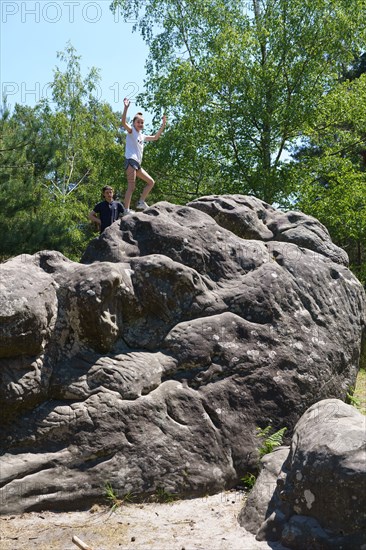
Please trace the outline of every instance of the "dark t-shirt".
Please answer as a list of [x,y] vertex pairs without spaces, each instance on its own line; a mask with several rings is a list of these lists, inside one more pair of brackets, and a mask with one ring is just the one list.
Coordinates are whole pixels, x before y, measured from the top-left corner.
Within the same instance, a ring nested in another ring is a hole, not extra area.
[[105,200],[98,203],[93,209],[94,212],[99,214],[101,222],[100,232],[102,233],[106,227],[110,226],[113,222],[117,220],[120,214],[124,213],[124,209],[121,203],[117,201],[113,201],[109,203],[109,202]]

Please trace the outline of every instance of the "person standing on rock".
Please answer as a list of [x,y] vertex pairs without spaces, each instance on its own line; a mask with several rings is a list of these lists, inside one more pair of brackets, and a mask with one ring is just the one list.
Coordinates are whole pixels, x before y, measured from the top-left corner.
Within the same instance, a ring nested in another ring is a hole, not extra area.
[[125,162],[125,166],[127,181],[127,189],[124,200],[125,213],[132,212],[130,208],[132,195],[135,189],[136,181],[136,176],[147,183],[142,192],[136,208],[141,211],[149,207],[145,200],[152,189],[155,183],[154,179],[141,167],[144,143],[152,141],[157,141],[160,137],[166,125],[166,116],[164,115],[162,119],[162,125],[156,134],[148,136],[142,133],[144,126],[144,119],[141,111],[135,115],[131,127],[126,121],[127,110],[130,104],[129,100],[125,97],[124,102],[124,109],[121,123],[127,132],[126,139]]
[[94,222],[98,225],[101,233],[115,221],[124,213],[124,209],[121,203],[113,199],[114,191],[112,187],[108,186],[104,186],[102,189],[102,194],[105,199],[94,206],[93,210],[89,214],[89,219]]

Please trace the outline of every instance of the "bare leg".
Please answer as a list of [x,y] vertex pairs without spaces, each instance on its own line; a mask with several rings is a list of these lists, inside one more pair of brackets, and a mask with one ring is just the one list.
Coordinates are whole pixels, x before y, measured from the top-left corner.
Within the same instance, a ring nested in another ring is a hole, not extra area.
[[129,165],[126,171],[127,181],[128,186],[125,195],[124,202],[124,206],[127,210],[130,206],[132,195],[135,189],[136,181],[136,170],[130,165]]
[[155,183],[154,179],[142,168],[141,169],[136,171],[136,175],[141,179],[146,182],[146,185],[142,191],[140,199],[144,201],[152,189]]

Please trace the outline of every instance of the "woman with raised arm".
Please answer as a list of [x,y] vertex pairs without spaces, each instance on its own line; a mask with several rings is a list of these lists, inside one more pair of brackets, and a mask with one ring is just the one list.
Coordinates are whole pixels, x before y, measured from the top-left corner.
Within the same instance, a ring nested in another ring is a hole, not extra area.
[[127,132],[126,139],[125,162],[125,167],[128,185],[124,200],[125,213],[132,212],[130,208],[132,195],[135,189],[136,181],[136,176],[147,183],[142,192],[139,200],[137,204],[137,209],[142,210],[149,208],[145,200],[155,184],[154,180],[141,166],[143,154],[144,142],[156,141],[159,139],[166,125],[166,115],[163,116],[161,127],[155,135],[148,135],[143,134],[144,120],[142,113],[138,113],[134,116],[131,127],[126,121],[127,112],[130,102],[126,97],[124,100],[124,109],[122,117],[122,125]]

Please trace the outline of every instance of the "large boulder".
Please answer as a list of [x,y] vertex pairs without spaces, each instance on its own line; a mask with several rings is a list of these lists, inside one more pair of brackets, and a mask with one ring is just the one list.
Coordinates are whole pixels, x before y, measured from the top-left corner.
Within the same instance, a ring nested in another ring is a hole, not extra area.
[[[90,243],[80,264],[72,262],[57,252],[44,251],[31,256],[16,257],[1,266],[3,304],[14,304],[2,309],[4,352],[0,364],[0,384],[3,415],[0,430],[2,461],[0,495],[3,513],[50,508],[76,508],[101,499],[108,480],[119,494],[133,492],[144,497],[164,487],[168,492],[189,496],[205,494],[235,485],[245,472],[256,467],[258,458],[256,426],[288,427],[288,434],[307,408],[321,399],[335,397],[344,400],[350,387],[355,384],[365,332],[365,296],[362,287],[343,262],[335,262],[333,256],[342,257],[325,232],[321,235],[326,245],[315,250],[297,242],[295,220],[292,242],[266,238],[247,239],[238,222],[229,229],[196,206],[176,206],[163,201],[143,212],[123,217]],[[236,202],[254,199],[236,196],[231,211],[235,218]],[[34,290],[29,299],[23,300],[26,283]],[[257,202],[264,210],[272,209],[266,204]],[[36,319],[29,331],[28,319]],[[301,226],[307,218],[299,215]],[[319,227],[311,218],[309,226]]]
[[280,541],[285,547],[297,550],[340,550],[348,548],[366,548],[366,417],[353,407],[335,399],[327,399],[319,402],[310,407],[301,418],[295,428],[290,450],[272,453],[263,459],[263,469],[253,491],[239,516],[239,523],[257,535],[258,540]]

